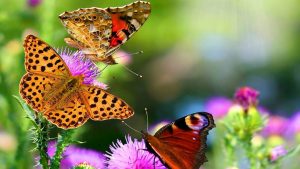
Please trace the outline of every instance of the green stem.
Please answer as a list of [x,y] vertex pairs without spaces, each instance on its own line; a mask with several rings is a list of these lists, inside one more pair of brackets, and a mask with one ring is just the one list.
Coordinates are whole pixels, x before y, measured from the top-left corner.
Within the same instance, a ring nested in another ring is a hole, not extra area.
[[[250,163],[250,169],[255,169],[257,168],[256,163],[255,155],[253,153],[251,139],[250,140],[246,140],[244,146],[244,148],[246,152],[247,157]],[[253,136],[249,137],[247,138],[253,138],[251,137]]]
[[60,164],[62,157],[62,155],[66,147],[70,145],[73,142],[72,137],[74,130],[64,130],[61,135],[58,136],[57,144],[56,146],[56,150],[55,154],[51,160],[51,169],[59,169]]
[[39,161],[43,168],[44,169],[48,169],[49,167],[48,162],[50,158],[49,157],[47,153],[47,150],[49,138],[48,132],[49,134],[49,124],[45,119],[41,119],[39,122],[37,118],[37,123],[39,124],[37,130],[37,148],[39,152],[40,157],[40,161]]
[[28,119],[30,120],[33,125],[33,128],[31,129],[33,137],[32,139],[34,144],[36,144],[36,148],[39,152],[40,158],[39,163],[42,165],[43,169],[48,169],[49,167],[48,165],[49,157],[47,153],[47,149],[49,138],[49,125],[48,121],[43,118],[42,115],[37,114],[28,107],[28,106],[23,100],[16,96],[14,96],[15,98],[19,103],[26,114]]

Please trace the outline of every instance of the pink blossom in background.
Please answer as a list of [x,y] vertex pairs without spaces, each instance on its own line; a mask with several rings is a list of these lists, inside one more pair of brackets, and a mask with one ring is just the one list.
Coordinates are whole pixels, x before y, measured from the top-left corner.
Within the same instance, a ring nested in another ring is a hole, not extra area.
[[277,116],[273,115],[275,116],[270,116],[266,125],[264,129],[262,130],[262,134],[267,137],[274,135],[280,136],[284,136],[285,133],[289,124],[289,120],[281,116]]
[[259,92],[256,90],[250,87],[242,87],[238,89],[237,89],[236,93],[235,91],[234,100],[235,102],[240,105],[246,110],[251,106],[257,106],[258,102]]
[[296,135],[300,136],[300,112],[295,113],[289,120],[288,127],[288,128],[285,134],[286,134],[287,137],[291,139],[292,138],[294,138],[298,136]]
[[42,1],[43,0],[27,0],[27,2],[28,6],[33,7],[35,7],[39,5]]
[[225,97],[219,96],[215,96],[217,97],[212,97],[207,100],[204,104],[204,111],[211,113],[214,117],[215,119],[219,119],[225,116],[227,113],[229,109],[233,104],[233,102],[229,99]]
[[273,162],[277,160],[281,157],[287,154],[287,150],[281,145],[279,146],[278,146],[272,149],[269,155],[269,158],[271,162]]

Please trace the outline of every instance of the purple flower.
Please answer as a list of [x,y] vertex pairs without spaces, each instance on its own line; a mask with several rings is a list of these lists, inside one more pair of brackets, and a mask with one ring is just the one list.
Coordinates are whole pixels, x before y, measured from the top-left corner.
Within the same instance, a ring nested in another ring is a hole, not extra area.
[[41,2],[41,0],[27,0],[27,2],[30,7],[34,7],[38,6]]
[[155,155],[146,150],[145,140],[139,141],[136,139],[132,140],[132,139],[129,135],[125,138],[127,143],[123,144],[120,140],[117,140],[117,143],[113,143],[110,147],[111,152],[107,152],[107,154],[105,155],[108,159],[107,164],[107,168],[110,169],[142,169],[140,168],[147,169],[166,169],[166,168],[160,161],[158,157],[155,157]]
[[299,133],[300,135],[300,112],[296,113],[294,116],[293,115],[289,121],[288,128],[286,134],[287,137],[289,138],[293,138],[297,136]]
[[[68,169],[72,168],[76,166],[83,166],[81,165],[92,167],[90,168],[100,169],[105,168],[105,158],[103,154],[97,151],[88,149],[80,148],[72,145],[68,147],[64,151],[63,155],[63,159],[61,160],[60,169]],[[56,143],[57,142],[53,141],[48,143],[48,156],[53,157],[55,153],[56,149]]]
[[286,118],[279,116],[270,116],[266,126],[262,131],[263,135],[267,137],[276,135],[277,136],[283,136],[285,134],[288,124],[288,120]]
[[225,116],[227,113],[229,109],[233,104],[231,100],[225,97],[219,96],[215,97],[212,97],[207,100],[204,105],[204,110],[210,113],[215,117],[213,118],[219,119]]
[[70,52],[69,50],[65,49],[60,52],[59,52],[61,56],[67,65],[69,69],[73,76],[80,76],[80,75],[84,76],[84,79],[83,84],[92,85],[97,86],[103,89],[107,89],[107,85],[97,81],[97,78],[100,74],[100,72],[98,68],[91,60],[87,58],[80,52]]
[[255,106],[256,107],[258,103],[259,92],[256,90],[250,87],[243,87],[241,88],[240,88],[235,92],[234,99],[237,104],[241,105],[244,109],[245,110],[249,110],[247,109],[251,106]]
[[281,157],[287,154],[287,150],[281,145],[282,146],[278,146],[272,149],[269,155],[269,159],[272,163],[273,162],[277,160]]

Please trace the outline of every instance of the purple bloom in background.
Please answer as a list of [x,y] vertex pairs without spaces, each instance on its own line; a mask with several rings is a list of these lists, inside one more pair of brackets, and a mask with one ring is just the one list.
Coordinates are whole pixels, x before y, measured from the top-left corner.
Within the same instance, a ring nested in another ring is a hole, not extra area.
[[155,155],[147,151],[144,139],[143,141],[139,141],[136,139],[132,140],[132,139],[129,135],[125,138],[127,143],[123,144],[120,140],[117,140],[117,143],[113,143],[110,147],[111,152],[107,152],[107,154],[105,155],[108,159],[107,164],[107,168],[110,169],[166,169],[166,168],[160,161],[158,157],[155,157]]
[[38,6],[41,2],[41,0],[27,0],[27,2],[30,7],[34,7]]
[[212,97],[207,100],[204,105],[204,110],[210,113],[215,117],[213,118],[219,119],[223,117],[227,114],[229,109],[233,104],[231,100],[225,97],[218,96],[216,97]]
[[269,155],[269,158],[271,162],[273,162],[277,160],[281,157],[287,154],[287,150],[281,145],[279,146],[278,146],[272,149]]
[[287,137],[290,138],[294,138],[294,137],[298,135],[296,134],[300,134],[300,112],[296,113],[294,116],[293,115],[289,121],[288,128],[286,134]]
[[100,74],[100,72],[98,68],[91,60],[87,58],[80,52],[70,52],[69,50],[65,49],[60,52],[59,52],[61,56],[69,68],[73,76],[78,76],[82,75],[84,76],[84,80],[83,82],[84,84],[97,86],[103,89],[107,89],[107,85],[97,81],[97,78]]
[[237,104],[241,105],[244,109],[245,110],[249,110],[247,109],[251,106],[257,106],[258,102],[259,92],[256,90],[250,87],[244,87],[240,88],[235,92],[234,99]]
[[279,116],[270,116],[266,126],[262,131],[262,134],[267,137],[274,135],[281,136],[283,136],[285,134],[288,124],[288,120],[286,118]]
[[[65,149],[65,150],[63,154],[63,159],[61,160],[61,164],[60,169],[68,169],[72,168],[76,166],[82,165],[97,169],[101,169],[105,168],[105,159],[104,155],[100,152],[93,150],[82,148],[81,148],[74,146],[70,146]],[[57,142],[53,141],[48,143],[48,156],[53,157],[55,153],[56,149],[56,143]]]
[[117,52],[113,54],[113,58],[115,59],[117,63],[125,65],[127,65],[131,63],[132,59],[131,55],[125,52],[126,51],[118,50]]

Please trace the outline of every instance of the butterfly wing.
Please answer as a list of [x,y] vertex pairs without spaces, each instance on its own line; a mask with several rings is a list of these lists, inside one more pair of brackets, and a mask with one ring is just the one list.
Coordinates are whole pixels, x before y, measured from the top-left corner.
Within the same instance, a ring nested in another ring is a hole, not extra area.
[[205,156],[206,140],[207,135],[209,130],[215,126],[212,116],[208,113],[200,112],[201,113],[196,113],[183,117],[168,125],[160,129],[154,136],[146,135],[145,139],[146,139],[152,150],[160,157],[162,161],[166,163],[170,168],[175,169],[185,168],[194,169],[198,169],[203,163],[207,161]]
[[23,99],[27,102],[27,104],[31,106],[35,111],[42,112],[50,108],[52,106],[49,104],[47,104],[47,102],[44,98],[47,93],[57,84],[60,84],[61,79],[59,78],[54,77],[50,76],[45,76],[33,73],[26,73],[22,78],[20,82],[19,89],[20,94]]
[[89,114],[91,119],[99,121],[103,120],[114,119],[126,119],[132,116],[134,113],[133,109],[124,101],[121,99],[113,95],[98,87],[92,86],[83,86],[81,92],[81,96],[85,102],[88,108],[90,113]]
[[25,60],[25,67],[27,72],[28,72],[56,77],[69,76],[71,75],[69,70],[65,63],[55,50],[46,43],[33,35],[29,35],[25,38],[24,42]]
[[47,44],[38,38],[32,35],[28,35],[25,39],[24,43],[25,57],[25,67],[27,72],[22,78],[20,82],[19,89],[20,94],[23,99],[36,111],[42,112],[48,109],[52,105],[44,99],[49,91],[54,87],[62,83],[66,77],[70,76],[69,70],[60,56]]
[[112,24],[111,17],[107,11],[103,9],[99,8],[81,8],[74,11],[62,13],[59,17],[63,24],[67,29],[68,32],[72,38],[65,38],[66,43],[73,47],[80,49],[85,54],[93,55],[104,56],[109,49],[109,44],[110,46],[109,40],[111,36],[112,32]]
[[107,55],[109,55],[113,53],[120,45],[124,43],[142,26],[149,16],[151,12],[151,7],[149,2],[142,1],[139,1],[132,3],[123,7],[107,8],[106,10],[111,14],[112,24],[112,36],[110,40],[110,50],[109,50]]
[[[104,9],[100,8],[82,8],[74,11],[62,13],[59,17],[65,27],[67,28],[68,32],[72,38],[66,38],[65,40],[70,46],[75,47],[83,51],[83,53],[89,56],[94,60],[102,61],[109,64],[116,63],[111,59],[106,58],[111,55],[137,31],[143,24],[149,16],[151,11],[149,2],[138,1],[123,7],[107,8]],[[93,57],[98,57],[98,60],[90,56],[97,55]]]
[[64,103],[64,105],[59,106],[54,109],[47,110],[43,115],[48,120],[52,123],[56,125],[57,127],[65,129],[69,129],[76,128],[84,124],[89,118],[89,114],[88,109],[78,93],[75,93],[69,97]]

